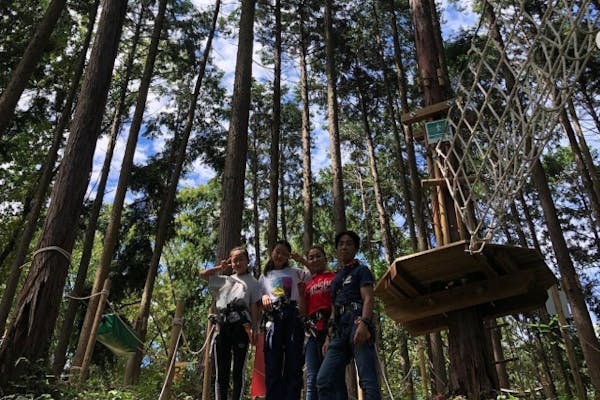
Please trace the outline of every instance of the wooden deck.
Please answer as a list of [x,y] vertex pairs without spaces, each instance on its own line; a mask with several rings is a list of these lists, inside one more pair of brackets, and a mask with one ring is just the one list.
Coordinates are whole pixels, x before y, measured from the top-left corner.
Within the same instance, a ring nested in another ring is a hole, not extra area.
[[418,335],[446,328],[447,320],[447,313],[478,306],[483,317],[496,317],[533,309],[543,305],[547,297],[547,289],[557,281],[539,253],[532,249],[504,245],[486,244],[480,254],[471,254],[465,251],[469,245],[465,240],[445,246],[398,258],[378,282],[374,293],[384,302],[386,314],[399,323],[411,334]]

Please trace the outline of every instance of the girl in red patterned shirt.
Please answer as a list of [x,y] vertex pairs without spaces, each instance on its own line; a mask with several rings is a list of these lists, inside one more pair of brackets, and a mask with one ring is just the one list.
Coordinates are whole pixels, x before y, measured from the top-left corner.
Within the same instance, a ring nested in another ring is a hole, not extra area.
[[306,378],[306,400],[318,400],[316,382],[317,374],[323,360],[322,348],[328,331],[327,323],[331,312],[331,283],[336,274],[327,269],[327,260],[324,250],[321,246],[312,246],[306,254],[306,260],[293,254],[294,259],[304,264],[311,272],[312,278],[303,288],[299,286],[305,295],[301,296],[300,311],[306,318],[306,334],[307,338],[305,346]]

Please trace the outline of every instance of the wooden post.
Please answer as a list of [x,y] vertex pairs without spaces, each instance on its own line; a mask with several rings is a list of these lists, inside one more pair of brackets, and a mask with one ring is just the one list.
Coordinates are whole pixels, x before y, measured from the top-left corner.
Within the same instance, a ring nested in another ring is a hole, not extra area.
[[494,319],[489,321],[489,326],[488,328],[494,356],[496,371],[498,376],[500,388],[504,388],[509,389],[510,387],[509,378],[506,367],[505,358],[501,342],[502,335],[500,330],[502,325],[498,325],[496,320]]
[[[480,311],[476,306],[448,314],[448,334],[449,356],[451,363],[451,390],[459,394],[467,395],[468,399],[478,400],[490,392],[497,391],[499,386],[496,371],[493,365],[491,346],[485,339],[486,333],[484,329]],[[409,0],[413,20],[415,44],[419,71],[418,75],[421,80],[425,107],[447,102],[446,84],[449,80],[443,75],[443,69],[439,60],[443,59],[442,49],[438,48],[436,39],[439,34],[433,25],[436,11],[428,0]],[[432,195],[433,214],[439,216],[440,230],[436,235],[441,233],[442,239],[437,245],[449,244],[461,240],[461,224],[448,189],[439,185]],[[439,110],[431,109],[422,115],[423,120],[444,115],[442,106]],[[436,165],[429,164],[429,173],[435,180],[443,176]],[[428,146],[428,159],[433,151],[433,146]]]
[[97,331],[104,311],[110,288],[110,279],[106,279],[104,282],[97,308],[90,335],[86,348],[80,371],[74,371],[77,384],[79,385],[86,380],[89,366],[94,349],[97,335]]
[[577,398],[580,400],[586,400],[587,398],[586,391],[580,375],[573,346],[566,328],[568,325],[565,316],[563,312],[562,303],[560,299],[558,289],[556,285],[553,285],[550,290],[552,299],[555,305],[557,313],[561,335],[564,341],[567,357],[576,387],[577,393]]
[[170,398],[171,394],[171,387],[175,369],[173,368],[176,357],[177,347],[183,324],[184,300],[177,300],[175,315],[173,319],[172,328],[170,339],[168,346],[168,357],[165,378],[165,383],[162,391],[158,400],[166,400]]

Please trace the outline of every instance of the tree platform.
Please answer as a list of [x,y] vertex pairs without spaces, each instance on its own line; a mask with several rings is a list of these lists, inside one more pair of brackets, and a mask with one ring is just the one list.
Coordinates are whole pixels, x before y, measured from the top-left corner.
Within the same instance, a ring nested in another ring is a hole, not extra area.
[[478,306],[481,314],[484,318],[492,318],[530,310],[543,306],[547,298],[547,289],[556,283],[556,279],[539,253],[533,249],[504,245],[486,244],[481,252],[472,254],[468,252],[468,241],[461,241],[433,249],[397,258],[375,286],[375,294],[384,302],[386,314],[401,325],[411,334],[415,336],[447,328],[448,318],[446,313]]

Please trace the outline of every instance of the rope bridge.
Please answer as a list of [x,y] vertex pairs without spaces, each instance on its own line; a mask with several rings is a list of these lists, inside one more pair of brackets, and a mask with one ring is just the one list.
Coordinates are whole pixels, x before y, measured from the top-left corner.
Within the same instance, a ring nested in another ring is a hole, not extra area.
[[468,54],[468,64],[456,86],[456,99],[448,112],[445,128],[448,141],[439,141],[436,147],[436,164],[441,170],[448,187],[471,237],[471,250],[475,251],[491,239],[494,229],[499,225],[545,146],[556,133],[559,114],[576,89],[576,84],[590,57],[598,50],[594,43],[599,27],[600,11],[595,0],[560,0],[535,3],[543,9],[532,10],[531,2],[515,2],[511,5],[492,1],[485,3],[485,10]]

